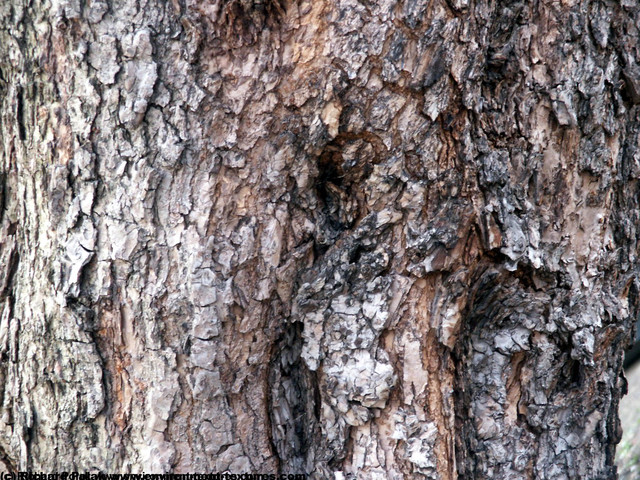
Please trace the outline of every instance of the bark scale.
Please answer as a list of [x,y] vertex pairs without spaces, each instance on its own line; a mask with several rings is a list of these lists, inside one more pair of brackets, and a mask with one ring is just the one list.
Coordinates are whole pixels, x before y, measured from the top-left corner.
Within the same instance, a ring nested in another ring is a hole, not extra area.
[[0,457],[6,469],[132,472],[308,472],[312,478],[453,478],[615,478],[614,451],[621,434],[616,409],[624,387],[621,356],[638,309],[637,253],[640,102],[639,6],[633,1],[496,2],[487,0],[271,1],[4,0],[0,5],[1,260],[0,265]]

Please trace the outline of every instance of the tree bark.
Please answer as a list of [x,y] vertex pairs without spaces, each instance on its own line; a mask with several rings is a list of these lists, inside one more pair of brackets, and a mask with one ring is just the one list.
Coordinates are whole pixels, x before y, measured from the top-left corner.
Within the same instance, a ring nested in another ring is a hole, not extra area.
[[0,229],[0,456],[6,470],[143,472],[305,472],[312,478],[403,479],[615,479],[614,451],[621,434],[616,408],[623,392],[622,357],[638,308],[638,178],[640,174],[640,9],[636,1],[350,0],[145,0],[0,0]]

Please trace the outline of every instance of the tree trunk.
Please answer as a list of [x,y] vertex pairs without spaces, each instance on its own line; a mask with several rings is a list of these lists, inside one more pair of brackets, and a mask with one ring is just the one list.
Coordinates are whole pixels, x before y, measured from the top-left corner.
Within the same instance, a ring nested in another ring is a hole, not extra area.
[[314,479],[615,479],[614,452],[621,433],[616,409],[624,388],[622,357],[638,307],[638,178],[640,174],[640,8],[635,1],[362,0],[147,0],[0,0],[0,229],[0,456],[6,469],[40,471],[307,473]]

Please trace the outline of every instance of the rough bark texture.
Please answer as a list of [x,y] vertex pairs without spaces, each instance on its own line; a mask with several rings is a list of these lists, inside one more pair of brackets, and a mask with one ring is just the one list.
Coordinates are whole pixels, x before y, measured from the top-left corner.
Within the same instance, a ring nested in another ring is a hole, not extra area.
[[0,248],[0,457],[7,469],[131,472],[309,472],[312,478],[405,479],[615,479],[614,451],[621,434],[616,409],[623,390],[622,353],[638,308],[638,178],[640,174],[640,9],[636,1],[346,0],[137,0],[0,0],[1,243]]

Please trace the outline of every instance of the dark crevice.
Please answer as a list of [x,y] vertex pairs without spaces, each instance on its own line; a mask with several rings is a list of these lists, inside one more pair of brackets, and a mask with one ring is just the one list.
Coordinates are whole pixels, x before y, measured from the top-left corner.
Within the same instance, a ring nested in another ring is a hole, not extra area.
[[4,172],[0,172],[0,225],[4,218],[4,214],[7,203],[7,195],[8,197],[7,191],[6,180],[7,182],[6,173]]
[[357,244],[354,249],[350,252],[349,262],[353,264],[355,264],[359,263],[363,255],[369,251],[371,251],[371,248],[367,248],[361,244]]
[[[511,352],[499,350],[492,342],[493,336],[504,330],[508,330],[519,322],[515,314],[519,305],[527,304],[528,295],[536,290],[532,277],[534,272],[530,267],[521,265],[517,271],[510,272],[501,267],[508,258],[498,251],[485,252],[488,262],[477,270],[470,282],[471,287],[466,305],[462,312],[463,320],[458,341],[451,352],[451,361],[456,365],[454,381],[454,405],[456,430],[456,462],[462,470],[458,472],[461,478],[475,478],[486,469],[489,461],[482,453],[488,440],[469,416],[487,398],[493,398],[489,389],[485,390],[478,378],[489,375],[487,365],[493,364],[492,356],[505,355],[510,357],[511,380],[505,380],[505,389],[521,388],[512,382],[522,379],[522,371],[531,360],[531,352],[519,350]],[[583,372],[579,363],[575,361],[562,376],[565,382],[573,386],[578,385],[583,381]],[[530,426],[526,415],[517,410],[516,414],[518,424],[533,434],[541,434]],[[518,406],[528,406],[526,398],[517,399]],[[538,315],[538,311],[532,304],[532,314]],[[474,339],[482,340],[477,346]],[[481,344],[488,350],[478,349]]]
[[359,134],[341,133],[330,143],[326,145],[317,159],[318,175],[315,182],[315,191],[319,209],[315,212],[317,229],[315,239],[315,257],[321,257],[344,233],[354,228],[358,221],[365,217],[366,211],[361,185],[372,173],[374,164],[378,163],[386,154],[386,149],[375,135],[364,132]]
[[313,379],[312,383],[313,387],[314,401],[313,405],[314,407],[314,416],[317,421],[320,421],[321,415],[321,393],[319,384],[319,380],[317,372],[311,372],[313,375]]
[[526,263],[520,262],[517,269],[513,272],[513,276],[517,279],[525,290],[536,290],[535,283],[534,285],[533,279],[535,272],[532,266]]
[[0,95],[4,96],[5,93],[7,89],[6,90],[7,83],[6,79],[5,74],[2,68],[0,68]]
[[18,129],[18,134],[20,142],[26,140],[26,130],[24,114],[24,92],[22,87],[18,87],[16,95],[16,117]]
[[97,316],[95,310],[91,306],[84,303],[82,297],[78,298],[68,295],[64,298],[70,310],[76,315],[82,329],[86,332],[90,334],[97,331]]
[[325,255],[329,248],[329,244],[323,242],[321,243],[317,241],[314,241],[313,246],[313,250],[314,258],[319,258]]
[[320,402],[316,374],[308,369],[300,356],[303,344],[303,323],[293,322],[285,325],[278,340],[275,342],[269,374],[269,412],[271,428],[270,438],[274,452],[281,463],[281,473],[299,473],[305,471],[306,460],[313,445],[313,439],[317,438],[318,418],[320,414]]
[[14,282],[14,278],[18,268],[20,257],[19,253],[15,250],[13,250],[9,257],[9,261],[5,268],[6,268],[6,275],[4,281],[4,285],[2,285],[2,290],[0,290],[0,300],[4,300],[7,296],[11,296],[11,292]]
[[226,39],[234,47],[240,47],[244,45],[252,45],[258,40],[263,30],[277,30],[285,19],[289,0],[229,0],[220,3],[215,16],[217,23],[216,28],[218,37]]
[[570,360],[567,364],[565,368],[565,387],[560,390],[565,391],[572,388],[579,388],[582,386],[584,379],[584,374],[580,362],[576,361]]

